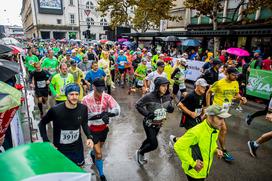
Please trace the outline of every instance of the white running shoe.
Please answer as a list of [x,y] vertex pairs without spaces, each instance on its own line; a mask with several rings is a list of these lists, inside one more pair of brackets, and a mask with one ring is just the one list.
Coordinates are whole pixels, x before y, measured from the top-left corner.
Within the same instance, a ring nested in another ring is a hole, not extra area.
[[136,162],[140,165],[143,165],[147,163],[147,160],[145,160],[144,156],[140,154],[140,152],[138,149],[135,154],[135,158]]

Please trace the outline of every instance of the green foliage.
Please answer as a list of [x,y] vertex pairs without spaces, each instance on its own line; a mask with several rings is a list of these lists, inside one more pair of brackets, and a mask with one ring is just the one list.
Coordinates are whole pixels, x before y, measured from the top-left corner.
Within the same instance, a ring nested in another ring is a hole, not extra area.
[[[174,20],[178,21],[182,18],[177,16],[172,16],[168,13],[174,6],[173,2],[176,0],[101,0],[97,2],[99,6],[98,6],[97,10],[101,12],[103,16],[109,14],[111,18],[110,27],[114,28],[122,25],[129,26],[137,31],[145,32],[148,29],[152,27],[154,28],[158,28],[160,24],[160,20]],[[129,13],[133,9],[135,13]]]

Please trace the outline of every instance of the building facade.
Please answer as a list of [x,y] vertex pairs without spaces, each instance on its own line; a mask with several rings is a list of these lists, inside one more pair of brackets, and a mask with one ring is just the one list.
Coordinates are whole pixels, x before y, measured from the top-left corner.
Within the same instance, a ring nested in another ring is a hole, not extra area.
[[79,16],[78,12],[79,4],[78,0],[50,0],[52,1],[44,0],[23,0],[21,12],[23,28],[24,28],[25,35],[27,38],[58,39],[64,39],[62,38],[71,39],[76,39],[80,37],[79,30]]

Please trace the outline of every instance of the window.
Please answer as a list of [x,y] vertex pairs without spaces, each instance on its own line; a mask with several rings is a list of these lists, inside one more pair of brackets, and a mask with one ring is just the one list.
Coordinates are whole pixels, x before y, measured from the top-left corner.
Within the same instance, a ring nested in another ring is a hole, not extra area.
[[73,6],[75,4],[73,2],[75,1],[71,0],[70,1],[69,5]]
[[57,24],[61,24],[62,23],[61,19],[57,19]]
[[70,14],[70,24],[75,24],[75,18],[74,14]]
[[91,1],[87,1],[86,4],[86,9],[94,9],[94,6],[92,2]]
[[88,18],[90,17],[86,18],[87,25],[88,24],[94,25],[94,19],[92,18]]
[[100,26],[107,26],[108,24],[106,19],[101,19],[100,24]]

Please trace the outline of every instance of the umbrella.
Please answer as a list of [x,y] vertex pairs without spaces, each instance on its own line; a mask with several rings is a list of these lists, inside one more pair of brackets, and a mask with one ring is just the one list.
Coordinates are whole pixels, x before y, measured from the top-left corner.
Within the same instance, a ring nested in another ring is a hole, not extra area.
[[0,113],[2,113],[15,107],[19,106],[21,103],[21,92],[15,88],[5,83],[0,81]]
[[110,46],[114,45],[114,42],[113,41],[109,41],[105,43],[108,45],[112,45]]
[[124,45],[128,47],[131,47],[133,45],[132,42],[128,41],[126,41],[122,43]]
[[10,47],[0,44],[0,54],[8,53],[9,52],[13,50],[10,48]]
[[9,61],[8,60],[0,59],[0,81],[4,81],[2,82],[9,80],[11,77],[20,72],[20,67],[18,63]]
[[107,43],[109,41],[107,40],[103,39],[99,41],[101,44]]
[[167,36],[164,40],[164,41],[169,42],[173,42],[180,41],[176,36]]
[[12,54],[16,54],[24,52],[23,51],[23,49],[19,47],[12,45],[9,46],[12,48]]
[[186,39],[188,40],[184,40],[182,43],[183,46],[191,46],[195,47],[200,45],[200,44],[199,40],[193,39]]
[[123,42],[125,42],[129,40],[125,38],[119,38],[118,41],[118,42],[122,43]]
[[238,56],[249,56],[250,55],[249,52],[243,49],[239,48],[229,48],[228,50],[227,48],[227,53],[232,54]]

